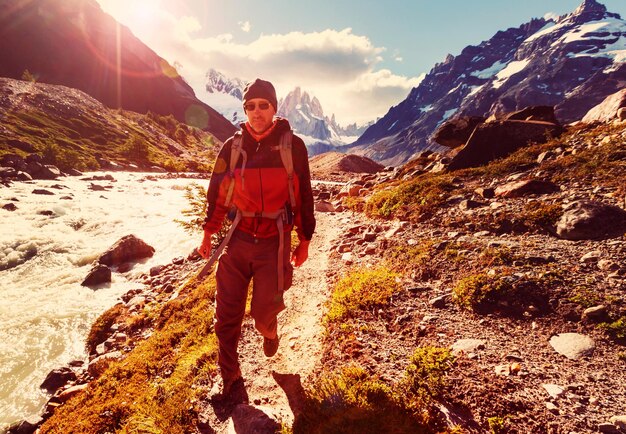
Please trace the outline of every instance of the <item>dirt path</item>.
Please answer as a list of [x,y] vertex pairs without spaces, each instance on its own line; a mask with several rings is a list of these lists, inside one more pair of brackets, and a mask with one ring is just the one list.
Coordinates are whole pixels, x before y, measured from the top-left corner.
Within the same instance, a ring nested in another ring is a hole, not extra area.
[[[291,426],[301,404],[302,385],[312,373],[320,358],[321,349],[323,305],[328,295],[326,272],[329,267],[328,253],[332,242],[340,234],[345,223],[340,214],[316,213],[317,228],[309,250],[309,258],[300,268],[295,269],[293,286],[285,293],[285,303],[288,308],[279,315],[279,332],[281,340],[278,352],[272,359],[265,358],[262,348],[262,338],[254,328],[251,318],[245,317],[239,347],[240,360],[245,388],[233,402],[207,406],[204,416],[207,432],[264,432],[258,424],[263,424],[263,419],[267,419],[259,410]],[[254,419],[255,427],[252,431],[247,430],[248,419]]]

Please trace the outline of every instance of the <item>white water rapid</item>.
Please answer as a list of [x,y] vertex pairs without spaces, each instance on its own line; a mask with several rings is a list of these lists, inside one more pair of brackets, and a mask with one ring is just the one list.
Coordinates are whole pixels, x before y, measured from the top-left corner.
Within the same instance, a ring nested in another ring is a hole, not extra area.
[[[14,211],[0,209],[0,371],[0,430],[21,419],[36,419],[48,397],[39,386],[52,369],[64,366],[72,360],[86,358],[84,347],[86,335],[97,316],[118,301],[118,297],[130,289],[142,286],[132,280],[155,265],[168,263],[175,257],[188,255],[200,240],[200,234],[189,235],[174,221],[188,205],[184,195],[184,186],[192,182],[207,186],[207,180],[143,180],[147,174],[111,172],[116,182],[94,180],[93,184],[113,187],[104,191],[91,191],[88,186],[92,183],[79,177],[63,178],[53,181],[16,182],[10,188],[0,187],[0,207],[13,202],[18,208]],[[136,265],[126,274],[113,273],[111,284],[100,289],[93,290],[80,285],[90,269],[92,262],[120,238],[128,234],[134,234],[156,249],[154,257]],[[47,189],[55,195],[35,195],[33,189]]]

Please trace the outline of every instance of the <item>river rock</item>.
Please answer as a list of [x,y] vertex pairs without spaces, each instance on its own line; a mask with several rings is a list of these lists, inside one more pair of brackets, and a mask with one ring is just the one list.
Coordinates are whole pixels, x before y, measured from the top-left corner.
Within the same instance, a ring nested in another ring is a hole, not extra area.
[[62,391],[56,398],[62,403],[64,403],[73,397],[77,395],[87,388],[89,384],[83,384],[72,386]]
[[32,192],[32,194],[45,195],[54,195],[55,193],[48,191],[50,190],[40,189],[34,189]]
[[8,211],[14,211],[18,209],[16,205],[13,203],[6,203],[2,208]]
[[53,393],[60,388],[66,384],[71,381],[74,381],[78,378],[72,369],[66,367],[62,367],[51,371],[40,386],[40,388],[44,389],[51,393]]
[[96,264],[91,270],[81,285],[89,287],[96,286],[105,283],[111,282],[111,269],[105,265],[101,264]]
[[570,203],[565,209],[564,213],[557,225],[557,233],[559,237],[570,240],[602,239],[618,237],[623,235],[626,228],[626,211],[618,207],[595,201],[578,201]]
[[113,351],[115,352],[107,353],[95,358],[89,363],[88,367],[88,371],[89,375],[95,379],[101,376],[108,367],[111,362],[118,360],[122,358],[122,353],[119,351]]
[[560,354],[563,355],[572,360],[576,360],[584,356],[591,354],[595,348],[595,342],[588,336],[576,333],[563,333],[553,336],[549,341],[554,350]]
[[36,422],[30,422],[26,420],[18,422],[10,426],[6,432],[6,434],[32,434],[36,431],[39,426],[43,421],[40,417],[40,420]]
[[110,266],[119,265],[125,262],[134,261],[139,259],[153,256],[155,249],[147,244],[145,242],[133,235],[126,235],[119,240],[100,257],[98,263]]

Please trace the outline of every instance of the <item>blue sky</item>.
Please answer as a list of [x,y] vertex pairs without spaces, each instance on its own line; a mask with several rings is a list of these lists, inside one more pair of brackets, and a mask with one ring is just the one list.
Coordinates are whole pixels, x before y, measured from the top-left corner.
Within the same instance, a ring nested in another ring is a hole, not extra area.
[[[248,80],[260,76],[275,82],[280,97],[297,85],[318,97],[327,115],[335,113],[340,123],[368,121],[385,114],[390,107],[400,102],[419,81],[420,75],[429,71],[435,63],[443,60],[447,53],[458,54],[465,46],[478,44],[500,30],[521,25],[534,17],[561,15],[573,11],[583,0],[466,1],[456,0],[363,0],[357,1],[323,0],[302,2],[282,0],[241,0],[228,2],[212,0],[98,0],[104,10],[129,27],[141,39],[171,63],[176,63],[181,73],[201,97],[204,72],[212,67],[228,75]],[[626,0],[603,0],[608,10],[626,16]]]

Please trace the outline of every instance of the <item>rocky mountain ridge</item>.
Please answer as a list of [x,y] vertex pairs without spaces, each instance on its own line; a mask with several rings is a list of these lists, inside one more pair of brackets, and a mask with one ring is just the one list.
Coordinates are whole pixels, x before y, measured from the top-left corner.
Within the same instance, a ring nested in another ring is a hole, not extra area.
[[519,27],[498,32],[490,39],[476,46],[468,46],[457,56],[450,55],[441,63],[435,65],[418,87],[414,88],[405,100],[390,109],[388,113],[365,132],[355,143],[352,151],[391,165],[404,162],[423,149],[443,150],[431,137],[436,128],[447,119],[457,116],[488,116],[504,112],[509,112],[535,105],[554,105],[558,120],[564,123],[580,120],[589,109],[626,84],[626,22],[594,0],[586,0],[573,12],[555,20],[535,19]]
[[[294,131],[302,137],[308,147],[310,155],[315,155],[325,152],[334,150],[352,141],[362,133],[370,124],[359,126],[355,123],[344,127],[337,123],[334,114],[330,117],[326,116],[318,99],[297,86],[285,96],[279,98],[277,115],[288,119]],[[230,78],[215,69],[210,69],[206,74],[205,88],[207,92],[205,100],[236,125],[247,120],[242,105],[243,91],[245,87],[245,82],[238,78]]]

